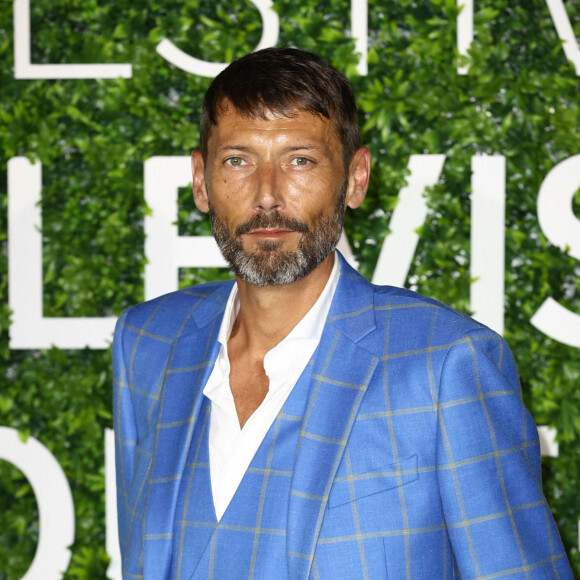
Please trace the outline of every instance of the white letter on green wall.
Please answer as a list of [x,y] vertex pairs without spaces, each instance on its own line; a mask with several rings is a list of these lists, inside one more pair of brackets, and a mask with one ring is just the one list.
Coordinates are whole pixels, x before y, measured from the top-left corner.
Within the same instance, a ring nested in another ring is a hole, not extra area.
[[[194,57],[181,50],[177,47],[168,39],[164,39],[156,46],[156,51],[166,60],[175,66],[186,72],[197,75],[212,78],[218,75],[221,71],[227,67],[228,63],[208,62]],[[250,0],[254,6],[258,9],[262,20],[262,36],[254,51],[256,51],[277,45],[279,33],[279,20],[278,15],[274,10],[271,0]]]
[[8,161],[8,211],[9,305],[13,313],[10,331],[10,349],[44,349],[53,346],[66,349],[75,349],[87,347],[95,349],[107,349],[111,341],[116,318],[112,317],[43,317],[42,225],[41,209],[42,167],[40,162],[32,163],[25,157],[14,157]]
[[[551,242],[565,251],[568,247],[569,254],[575,258],[580,259],[580,220],[574,215],[572,203],[574,195],[580,187],[580,155],[576,155],[559,163],[546,176],[540,188],[537,204],[538,218],[542,231]],[[552,298],[548,297],[531,319],[531,324],[548,336],[558,341],[580,349],[580,315],[565,308]]]
[[39,537],[37,549],[31,566],[21,580],[59,580],[68,567],[71,556],[69,548],[74,543],[75,527],[75,519],[73,499],[67,479],[59,463],[48,449],[33,437],[29,437],[25,444],[21,441],[16,430],[8,427],[0,427],[0,458],[11,463],[21,471],[30,483],[37,501],[39,516]]

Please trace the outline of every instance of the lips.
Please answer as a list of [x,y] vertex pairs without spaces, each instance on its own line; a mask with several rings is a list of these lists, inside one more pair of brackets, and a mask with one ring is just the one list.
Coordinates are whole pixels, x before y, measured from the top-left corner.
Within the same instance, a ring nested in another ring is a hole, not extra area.
[[263,236],[278,236],[294,232],[297,230],[289,229],[274,228],[276,229],[263,228],[265,229],[254,230],[247,233],[250,235]]

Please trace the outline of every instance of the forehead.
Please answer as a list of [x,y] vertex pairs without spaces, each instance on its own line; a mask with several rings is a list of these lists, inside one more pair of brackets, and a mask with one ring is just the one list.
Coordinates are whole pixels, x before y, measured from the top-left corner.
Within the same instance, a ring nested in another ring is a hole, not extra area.
[[295,142],[294,145],[305,144],[316,144],[340,153],[341,145],[336,135],[332,121],[324,117],[305,111],[297,111],[287,115],[265,111],[263,117],[242,115],[231,106],[221,111],[216,124],[212,128],[207,147],[211,151],[219,147],[256,143],[278,143]]

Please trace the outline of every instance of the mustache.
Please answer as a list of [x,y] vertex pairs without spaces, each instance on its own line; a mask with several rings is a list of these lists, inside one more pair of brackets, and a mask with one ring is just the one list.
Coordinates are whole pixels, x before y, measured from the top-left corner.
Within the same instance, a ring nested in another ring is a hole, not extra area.
[[248,220],[237,226],[235,232],[237,236],[248,233],[255,230],[266,229],[274,229],[278,228],[303,233],[309,233],[309,228],[305,223],[295,218],[284,216],[278,212],[268,213],[257,213]]

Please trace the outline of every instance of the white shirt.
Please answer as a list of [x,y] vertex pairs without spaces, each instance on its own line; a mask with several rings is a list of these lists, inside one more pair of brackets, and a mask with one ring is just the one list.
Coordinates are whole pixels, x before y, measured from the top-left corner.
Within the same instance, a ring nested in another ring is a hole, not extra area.
[[269,390],[261,405],[257,408],[241,430],[229,381],[230,367],[227,349],[227,343],[239,311],[239,302],[237,284],[231,290],[218,336],[221,348],[214,367],[203,392],[211,401],[209,441],[210,473],[213,498],[217,521],[221,519],[240,483],[253,457],[318,345],[339,278],[339,260],[335,254],[334,265],[329,279],[317,301],[286,337],[264,356],[264,369],[269,381]]

